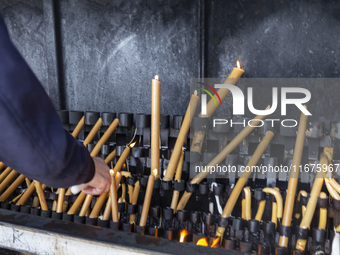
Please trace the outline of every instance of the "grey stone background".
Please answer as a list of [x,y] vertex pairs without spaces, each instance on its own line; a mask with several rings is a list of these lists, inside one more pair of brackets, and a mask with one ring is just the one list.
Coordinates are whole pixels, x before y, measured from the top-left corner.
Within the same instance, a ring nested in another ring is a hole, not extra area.
[[[333,0],[326,1],[242,0],[238,1],[206,0],[175,0],[171,1],[149,0],[126,1],[90,0],[45,0],[11,1],[0,0],[0,12],[4,17],[14,42],[40,80],[58,109],[145,113],[150,113],[151,105],[150,99],[151,79],[158,73],[162,86],[162,114],[183,115],[188,104],[191,78],[206,77],[227,77],[238,58],[246,72],[244,76],[250,78],[268,77],[272,78],[301,77],[339,77],[340,41],[340,2]],[[327,95],[335,97],[339,90],[335,85],[311,91],[315,95],[321,94],[329,107],[340,108],[337,98],[327,101]],[[322,119],[340,120],[340,115],[334,111],[322,111]],[[254,95],[259,98],[271,97],[271,90],[265,88]],[[323,102],[319,100],[314,108],[322,107]]]

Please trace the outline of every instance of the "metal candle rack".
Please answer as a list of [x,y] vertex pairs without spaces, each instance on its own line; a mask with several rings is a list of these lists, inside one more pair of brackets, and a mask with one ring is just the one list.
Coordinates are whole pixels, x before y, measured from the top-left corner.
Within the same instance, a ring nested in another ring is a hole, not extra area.
[[[288,231],[281,227],[279,220],[276,227],[272,221],[272,211],[275,200],[273,196],[262,192],[263,187],[278,187],[284,199],[289,172],[271,173],[254,173],[246,185],[251,187],[252,198],[251,209],[251,221],[241,218],[243,193],[239,198],[231,216],[225,222],[221,222],[220,213],[226,203],[234,185],[240,176],[237,172],[225,174],[218,173],[199,184],[190,184],[190,171],[194,171],[196,164],[205,165],[240,131],[240,127],[228,128],[215,127],[209,131],[200,118],[194,119],[193,128],[207,131],[202,153],[190,153],[188,144],[193,135],[189,135],[187,141],[181,182],[163,181],[156,179],[146,228],[133,224],[139,222],[150,168],[150,115],[122,113],[108,113],[85,112],[85,127],[78,136],[78,140],[83,140],[96,122],[101,116],[103,124],[94,141],[87,146],[90,151],[94,148],[96,142],[115,118],[119,117],[119,127],[102,147],[99,156],[104,158],[116,148],[116,157],[110,164],[114,165],[128,143],[132,140],[136,141],[136,145],[132,150],[122,170],[131,173],[131,177],[123,177],[121,183],[133,188],[139,180],[140,192],[136,205],[129,203],[129,195],[126,187],[126,195],[119,190],[118,197],[125,196],[125,200],[120,200],[118,204],[120,219],[118,224],[100,218],[79,217],[78,215],[58,214],[52,211],[53,201],[59,199],[55,189],[46,189],[44,193],[49,210],[44,212],[38,207],[31,206],[35,195],[31,196],[26,205],[18,206],[13,202],[27,188],[25,183],[19,186],[16,191],[6,201],[1,203],[1,208],[18,212],[59,220],[98,226],[128,233],[134,232],[148,236],[177,241],[195,244],[202,240],[203,245],[220,247],[213,252],[224,249],[245,252],[257,252],[261,254],[273,254],[281,231]],[[293,156],[290,150],[294,149],[296,130],[291,128],[277,127],[272,128],[265,125],[251,133],[222,163],[226,166],[240,167],[246,165],[259,142],[269,128],[277,134],[258,163],[267,166],[289,165]],[[317,216],[314,216],[310,231],[303,233],[296,232],[302,217],[294,217],[290,234],[290,247],[294,250],[297,237],[306,235],[309,252],[321,251],[330,252],[330,246],[334,233],[332,228],[333,222],[339,225],[340,203],[336,200],[319,200],[318,208],[328,207],[329,217],[326,231],[317,228]],[[334,147],[333,164],[340,161],[340,122],[333,122],[326,132],[322,122],[309,122],[303,155],[302,164],[314,163],[318,161],[320,153],[324,147]],[[170,156],[181,126],[183,116],[161,116],[161,145],[160,168],[161,178],[169,162]],[[184,210],[174,213],[170,206],[173,190],[177,190],[181,193],[186,190],[194,194]],[[76,111],[58,111],[65,129],[72,132],[79,120],[84,116],[84,112]],[[310,192],[313,179],[311,173],[301,172],[298,189]],[[215,231],[221,224],[227,227],[222,242],[216,242]],[[295,205],[295,215],[301,214],[301,208],[307,204],[309,197],[302,197]],[[254,220],[260,202],[265,200],[265,207],[261,221]],[[69,207],[75,201],[76,196],[64,196]],[[8,213],[1,211],[1,221],[9,220]],[[164,251],[163,247],[159,252],[173,253],[177,249]],[[196,250],[195,246],[185,246],[188,251]],[[90,209],[95,205],[97,197],[93,197]],[[136,215],[135,222],[130,222],[132,213]],[[102,215],[105,205],[99,214]]]

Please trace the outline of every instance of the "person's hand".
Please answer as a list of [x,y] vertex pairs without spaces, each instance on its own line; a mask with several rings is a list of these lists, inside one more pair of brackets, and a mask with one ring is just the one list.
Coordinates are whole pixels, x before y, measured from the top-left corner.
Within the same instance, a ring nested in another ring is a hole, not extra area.
[[81,191],[84,193],[94,195],[98,195],[105,192],[108,192],[110,188],[111,181],[111,177],[109,171],[110,170],[104,160],[98,157],[93,157],[93,159],[95,167],[95,174],[93,178],[90,182],[86,183],[88,185]]

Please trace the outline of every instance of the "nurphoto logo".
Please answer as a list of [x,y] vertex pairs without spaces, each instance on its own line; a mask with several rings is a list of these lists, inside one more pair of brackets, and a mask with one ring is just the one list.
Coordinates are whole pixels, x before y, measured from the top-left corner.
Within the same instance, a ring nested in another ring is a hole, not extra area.
[[[287,111],[287,105],[291,104],[296,106],[300,111],[306,115],[311,116],[312,114],[302,105],[308,102],[311,98],[311,94],[309,90],[304,88],[294,87],[281,87],[281,115],[286,117]],[[228,89],[232,95],[233,99],[233,115],[244,115],[245,98],[242,90],[235,85],[227,84],[215,84],[214,87]],[[255,109],[253,102],[253,88],[248,86],[247,91],[247,104],[249,111],[255,115],[269,115],[275,112],[277,108],[278,104],[278,88],[273,86],[272,91],[272,104],[269,109],[261,110]],[[207,112],[207,105],[206,94],[203,93],[201,103],[201,114],[206,116]],[[213,87],[207,84],[199,82],[199,83],[211,89],[220,101],[222,107],[222,102],[218,93]],[[300,94],[305,96],[302,98],[288,98],[289,93]],[[208,94],[212,99],[217,104],[215,97],[206,89],[199,88]]]

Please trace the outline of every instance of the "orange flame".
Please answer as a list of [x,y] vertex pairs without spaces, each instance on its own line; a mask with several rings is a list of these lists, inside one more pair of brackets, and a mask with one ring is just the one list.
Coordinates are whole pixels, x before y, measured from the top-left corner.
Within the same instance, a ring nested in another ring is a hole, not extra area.
[[114,170],[112,169],[110,169],[110,175],[114,175]]
[[132,148],[135,146],[136,142],[134,142],[130,144],[129,147]]
[[219,247],[220,237],[218,237],[214,239],[212,244],[211,247],[214,248],[218,248]]
[[184,229],[180,231],[180,238],[179,242],[183,243],[185,239],[185,237],[189,235],[189,234],[188,230]]
[[208,246],[208,242],[206,237],[199,239],[197,243],[196,244],[196,245],[203,246]]
[[240,63],[239,59],[238,61],[237,59],[237,68],[241,69],[239,68],[241,68]]
[[156,176],[157,176],[158,172],[158,170],[156,169],[153,170],[153,175]]
[[156,78],[154,79],[158,81],[159,80],[159,76],[157,75],[156,74],[154,78]]

